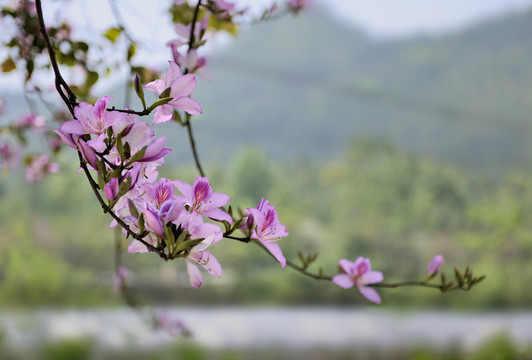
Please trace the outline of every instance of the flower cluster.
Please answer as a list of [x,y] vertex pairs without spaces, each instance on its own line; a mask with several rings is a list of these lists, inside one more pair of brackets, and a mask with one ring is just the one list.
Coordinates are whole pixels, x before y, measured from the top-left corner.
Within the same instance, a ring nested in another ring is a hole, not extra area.
[[[192,287],[200,287],[204,281],[197,265],[201,266],[209,273],[218,277],[222,276],[222,267],[209,249],[223,238],[224,232],[213,221],[224,225],[227,234],[239,229],[250,233],[249,240],[256,239],[266,247],[281,263],[284,269],[286,261],[278,245],[273,242],[288,235],[284,226],[278,222],[276,210],[268,201],[263,199],[257,208],[248,209],[249,214],[235,222],[230,214],[223,209],[231,199],[228,195],[214,192],[207,177],[197,177],[192,185],[179,180],[159,178],[157,167],[164,164],[164,156],[172,150],[165,147],[166,137],[155,138],[151,127],[138,119],[134,112],[122,112],[107,110],[111,97],[105,95],[94,104],[82,103],[74,108],[75,119],[64,122],[56,132],[65,144],[79,151],[86,171],[95,171],[97,175],[97,184],[115,217],[111,224],[112,227],[120,225],[126,235],[136,234],[128,248],[129,253],[156,252],[165,259],[184,258]],[[195,78],[193,74],[182,75],[177,64],[171,62],[164,80],[155,80],[144,87],[158,93],[169,92],[169,99],[158,104],[154,124],[167,121],[166,115],[173,111],[165,107],[179,108],[190,113],[200,113],[201,106],[188,96],[195,86]]]

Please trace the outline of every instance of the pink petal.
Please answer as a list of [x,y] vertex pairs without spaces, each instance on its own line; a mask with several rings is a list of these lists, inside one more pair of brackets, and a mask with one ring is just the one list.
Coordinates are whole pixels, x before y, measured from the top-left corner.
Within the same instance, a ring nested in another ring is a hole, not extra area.
[[210,202],[210,207],[216,208],[218,207],[225,206],[231,199],[229,195],[220,193],[212,193],[212,194],[209,200]]
[[179,66],[173,61],[169,61],[169,68],[166,72],[165,79],[167,88],[168,87],[173,87],[172,83],[173,85],[174,80],[181,78],[181,71]]
[[[55,130],[55,132],[61,139],[65,144],[76,150],[78,149],[77,146],[77,145],[72,137],[73,136],[72,134],[66,134],[64,133],[59,130]],[[74,135],[75,136],[78,138],[79,137],[78,135]]]
[[193,190],[192,186],[182,181],[176,179],[175,184],[177,188],[182,194],[186,203],[190,205],[192,203],[193,195]]
[[187,269],[192,287],[194,287],[198,288],[202,285],[203,281],[202,276],[200,271],[192,262],[187,259],[186,258],[186,263]]
[[376,283],[377,282],[381,282],[383,279],[383,275],[381,272],[377,271],[369,271],[361,276],[359,279],[358,283],[363,285],[368,284]]
[[204,216],[208,217],[214,220],[225,221],[229,222],[231,225],[233,222],[233,220],[229,214],[220,209],[214,208],[213,209],[209,209],[209,210],[204,212],[203,215]]
[[102,118],[106,110],[107,105],[110,101],[112,97],[113,96],[103,96],[97,100],[94,106],[94,114],[98,117]]
[[370,287],[361,286],[357,286],[361,294],[367,299],[372,302],[377,304],[381,304],[381,299],[379,295],[376,290]]
[[83,135],[88,133],[86,132],[79,120],[70,120],[62,123],[60,127],[59,126],[59,131],[68,134]]
[[200,265],[212,275],[216,276],[220,278],[222,274],[222,267],[214,256],[210,252],[206,251],[201,252],[191,253],[188,258]]
[[332,278],[332,282],[341,287],[345,289],[346,289],[350,288],[354,286],[354,284],[352,280],[348,275],[344,274],[338,274]]
[[145,253],[149,252],[148,248],[138,240],[133,240],[130,244],[127,251],[129,252],[127,253]]
[[283,270],[285,268],[286,264],[286,259],[283,254],[280,247],[275,243],[265,240],[263,240],[259,239],[259,240],[275,258],[279,261],[282,266]]
[[166,142],[166,137],[160,137],[153,141],[147,146],[143,159],[153,158],[161,152]]
[[168,104],[184,111],[192,115],[197,115],[202,114],[202,109],[200,104],[196,101],[186,96],[182,96],[169,102]]
[[171,120],[173,116],[173,111],[172,107],[167,104],[159,106],[158,105],[156,112],[154,116],[154,120],[152,123],[152,125],[160,123],[167,122]]
[[347,274],[354,274],[354,270],[355,268],[354,263],[346,259],[342,259],[340,260],[339,261],[339,267]]
[[445,261],[443,256],[441,255],[436,255],[430,262],[428,266],[428,269],[429,275],[433,275],[435,273],[439,271],[439,269],[441,266]]
[[173,80],[170,86],[171,87],[170,96],[176,98],[183,96],[188,96],[196,88],[197,82],[196,77],[192,74],[188,74],[183,76],[178,77]]
[[144,84],[144,88],[154,92],[158,94],[158,95],[162,93],[167,87],[164,81],[160,79],[157,79],[145,85]]
[[175,26],[175,30],[177,34],[178,35],[183,38],[188,39],[190,32],[189,26],[184,25],[180,23],[176,23]]

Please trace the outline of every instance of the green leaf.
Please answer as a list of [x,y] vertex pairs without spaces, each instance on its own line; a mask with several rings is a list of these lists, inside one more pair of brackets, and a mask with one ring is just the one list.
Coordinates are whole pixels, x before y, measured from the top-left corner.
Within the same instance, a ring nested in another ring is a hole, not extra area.
[[128,48],[127,56],[127,60],[130,61],[136,53],[136,48],[135,44],[132,43]]
[[171,89],[172,88],[168,87],[159,95],[159,99],[166,98],[170,96]]
[[128,199],[129,204],[129,208],[131,213],[134,217],[138,217],[139,215],[138,211],[134,203],[131,199]]
[[143,106],[143,109],[146,109],[146,106],[144,93],[142,85],[140,82],[139,76],[140,75],[136,74],[134,82],[134,88],[137,95],[141,101]]
[[12,58],[10,57],[8,57],[1,65],[1,71],[5,73],[10,72],[16,69],[16,65]]
[[153,111],[156,107],[166,104],[172,100],[174,98],[170,97],[165,97],[167,98],[162,98],[156,101],[149,107],[149,111]]
[[110,28],[102,35],[106,38],[113,43],[114,43],[122,31],[122,29],[114,27]]
[[88,88],[92,87],[98,80],[99,76],[100,75],[96,72],[88,70],[85,82],[85,86]]

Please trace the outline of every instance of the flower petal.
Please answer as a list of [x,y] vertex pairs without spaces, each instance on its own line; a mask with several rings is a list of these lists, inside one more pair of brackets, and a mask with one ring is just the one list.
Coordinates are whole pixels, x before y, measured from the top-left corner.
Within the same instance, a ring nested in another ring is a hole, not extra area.
[[348,275],[344,274],[338,274],[332,278],[332,282],[341,287],[345,289],[346,289],[350,288],[354,286],[354,282],[352,280]]
[[186,263],[187,269],[192,287],[194,287],[198,288],[202,285],[203,281],[202,276],[200,271],[192,262],[187,259],[186,258]]
[[443,256],[441,255],[436,255],[430,262],[428,266],[428,269],[429,275],[432,275],[438,272],[441,266],[445,261]]
[[380,282],[383,280],[383,275],[381,272],[377,271],[369,271],[361,276],[359,279],[358,283],[362,285],[375,283]]
[[170,101],[168,104],[173,106],[186,112],[192,115],[195,115],[202,114],[202,109],[200,104],[196,101],[187,96],[183,96]]
[[144,88],[154,92],[158,94],[158,95],[162,93],[167,87],[164,81],[160,79],[157,79],[145,85],[144,84]]
[[177,98],[182,96],[186,96],[190,95],[197,85],[196,77],[192,74],[189,74],[175,78],[174,78],[170,86],[171,88],[170,93],[170,97]]
[[372,302],[377,304],[381,304],[381,299],[379,295],[376,290],[370,287],[361,286],[357,286],[361,294],[367,299]]
[[279,261],[282,266],[283,270],[285,268],[286,264],[286,259],[283,254],[280,247],[275,243],[265,240],[263,240],[259,239],[259,240],[275,258]]

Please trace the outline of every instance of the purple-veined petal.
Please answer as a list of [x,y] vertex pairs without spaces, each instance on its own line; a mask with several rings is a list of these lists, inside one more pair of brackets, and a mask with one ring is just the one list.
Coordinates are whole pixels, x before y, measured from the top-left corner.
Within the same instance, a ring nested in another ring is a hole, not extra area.
[[354,286],[354,283],[350,277],[346,274],[338,274],[332,278],[332,282],[341,287],[345,289],[346,289],[350,288]]
[[190,282],[192,286],[198,288],[202,285],[203,281],[202,276],[200,271],[192,262],[187,259],[185,259],[188,275],[189,273]]
[[182,110],[192,115],[197,115],[202,114],[202,109],[200,104],[196,101],[187,96],[181,96],[181,97],[174,99],[167,104]]
[[160,137],[151,142],[147,147],[145,152],[143,158],[144,159],[152,158],[158,155],[162,150],[166,142],[166,137]]
[[158,95],[162,93],[167,87],[164,81],[160,79],[157,79],[145,85],[144,84],[144,88],[154,92],[158,94]]
[[97,161],[97,157],[93,149],[83,140],[79,140],[79,148],[83,158],[93,169],[97,169],[98,168]]
[[118,179],[116,178],[112,178],[109,182],[109,184],[104,185],[104,194],[106,198],[110,201],[114,201],[117,197],[119,192],[119,188]]
[[259,240],[275,258],[279,261],[282,266],[283,270],[285,268],[286,264],[286,259],[283,254],[281,250],[280,246],[275,243],[265,240],[263,240],[259,239]]
[[157,215],[151,209],[147,209],[143,212],[144,216],[145,222],[148,229],[157,235],[162,238],[164,238],[164,232],[163,225],[161,221]]
[[246,209],[248,210],[253,219],[254,226],[255,226],[261,230],[263,230],[262,229],[265,219],[264,215],[258,209],[254,208],[250,208]]
[[[152,157],[145,158],[147,157],[145,156],[138,162],[145,162],[143,163],[153,162],[162,158],[173,150],[168,148],[163,148],[158,154]],[[161,163],[162,166],[165,163]]]
[[358,288],[361,294],[367,299],[372,302],[377,304],[381,304],[381,299],[379,295],[376,290],[370,287],[362,286],[358,286]]
[[112,97],[113,96],[103,96],[97,100],[94,106],[94,114],[98,117],[103,117],[106,110],[107,105],[110,101]]
[[194,252],[190,254],[188,258],[193,261],[200,265],[212,275],[216,276],[220,278],[222,274],[222,267],[214,256],[210,252],[206,251],[199,252]]

